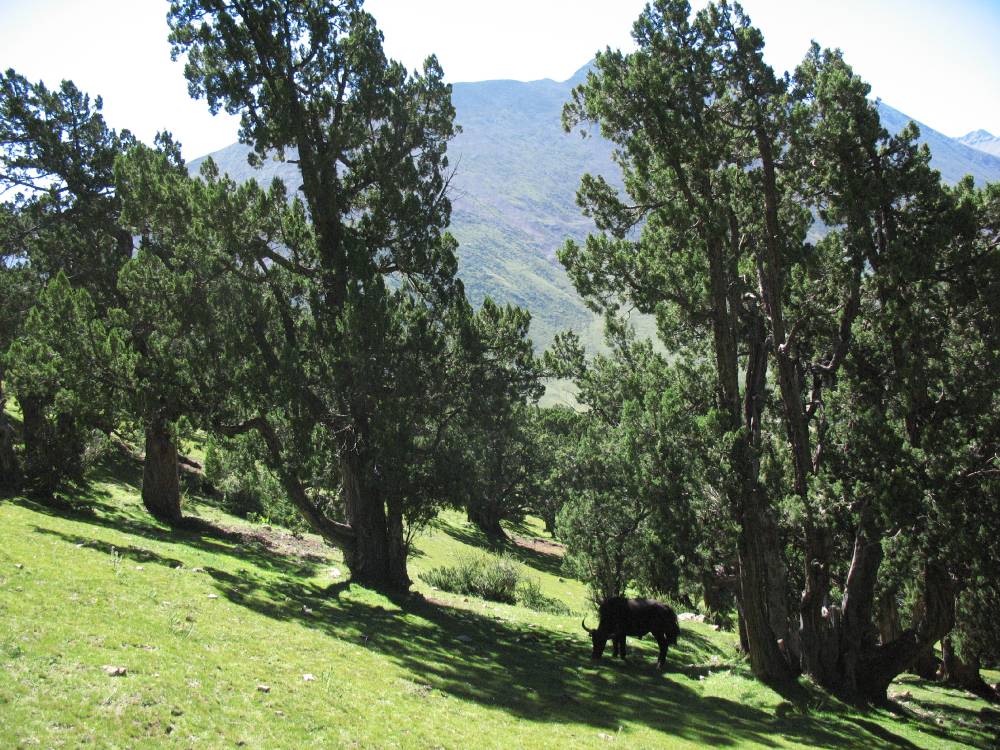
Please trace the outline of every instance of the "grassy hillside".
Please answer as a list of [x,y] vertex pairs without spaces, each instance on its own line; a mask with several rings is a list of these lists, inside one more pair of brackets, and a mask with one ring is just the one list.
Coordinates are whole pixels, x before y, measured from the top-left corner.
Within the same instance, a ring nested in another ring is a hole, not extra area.
[[[0,503],[0,747],[215,747],[524,748],[568,747],[691,748],[713,745],[732,747],[942,748],[960,746],[995,747],[1000,712],[965,694],[909,679],[892,690],[904,697],[888,708],[861,713],[844,709],[806,687],[785,697],[753,681],[736,653],[733,635],[685,622],[679,647],[671,650],[665,674],[655,670],[655,649],[643,641],[631,663],[589,662],[589,644],[576,616],[560,617],[435,591],[419,580],[420,573],[479,548],[482,541],[456,513],[447,513],[419,540],[411,571],[417,581],[414,596],[395,601],[350,583],[338,558],[314,538],[244,523],[193,497],[187,511],[203,520],[198,529],[175,534],[147,518],[137,496],[138,466],[121,461],[103,467],[66,504],[54,509],[17,496]],[[579,612],[586,610],[584,586],[561,575],[557,549],[533,541],[541,530],[530,525],[512,530],[522,542],[511,549],[546,592]]]

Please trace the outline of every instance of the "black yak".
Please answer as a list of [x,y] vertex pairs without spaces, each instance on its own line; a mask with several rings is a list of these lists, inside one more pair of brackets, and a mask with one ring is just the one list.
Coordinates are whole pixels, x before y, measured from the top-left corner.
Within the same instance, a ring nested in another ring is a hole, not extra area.
[[596,629],[588,628],[583,620],[583,627],[591,636],[593,644],[592,659],[599,659],[603,653],[608,639],[612,640],[614,650],[612,656],[619,656],[624,660],[626,656],[626,636],[640,636],[651,633],[659,645],[658,667],[663,670],[668,646],[676,644],[680,632],[677,615],[669,606],[653,600],[645,599],[627,599],[617,596],[602,603],[599,609],[599,623]]

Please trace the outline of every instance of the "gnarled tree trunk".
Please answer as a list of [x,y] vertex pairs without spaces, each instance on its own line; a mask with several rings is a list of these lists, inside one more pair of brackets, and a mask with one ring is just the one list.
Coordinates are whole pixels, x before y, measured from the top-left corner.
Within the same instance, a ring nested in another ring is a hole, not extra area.
[[354,581],[377,589],[403,591],[409,588],[411,582],[406,571],[406,553],[401,506],[392,504],[387,514],[387,504],[378,492],[363,481],[362,464],[357,454],[348,454],[341,459],[340,465],[343,487],[343,496],[348,522],[354,534],[353,548],[345,551],[345,560]]
[[1000,694],[985,681],[980,672],[980,660],[978,654],[962,655],[958,654],[950,637],[945,637],[942,641],[942,657],[941,678],[945,683],[974,693],[992,702],[1000,702]]
[[167,425],[155,418],[145,431],[145,454],[143,468],[142,493],[143,504],[153,517],[172,526],[180,524],[182,520],[178,456],[176,447]]
[[22,413],[22,435],[24,446],[25,472],[30,476],[36,475],[45,462],[45,439],[46,429],[44,413],[45,406],[42,399],[28,395],[18,398]]
[[502,515],[502,509],[500,503],[483,498],[475,501],[470,502],[466,510],[468,520],[484,533],[492,544],[501,544],[508,538],[501,525]]
[[888,687],[892,680],[911,666],[921,653],[946,635],[953,628],[955,620],[955,593],[954,584],[948,571],[938,564],[929,563],[924,566],[923,587],[920,606],[913,627],[904,631],[899,638],[884,645],[870,649],[863,660],[857,666],[854,692],[861,700],[873,702],[884,701]]
[[878,619],[879,641],[880,645],[884,645],[898,638],[902,633],[902,627],[898,607],[896,590],[891,590],[883,593],[879,600],[878,607]]

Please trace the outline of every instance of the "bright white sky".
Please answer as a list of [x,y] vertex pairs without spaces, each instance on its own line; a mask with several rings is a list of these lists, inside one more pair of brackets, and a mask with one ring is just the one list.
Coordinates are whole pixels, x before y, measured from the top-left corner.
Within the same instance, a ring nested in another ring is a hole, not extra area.
[[[823,45],[843,48],[848,61],[873,87],[874,96],[951,137],[982,127],[1000,136],[1000,0],[744,0],[743,4],[755,24],[764,30],[768,60],[779,72],[795,67],[813,37]],[[128,128],[148,142],[157,130],[167,128],[182,142],[185,157],[191,159],[236,141],[236,121],[223,115],[211,117],[204,102],[189,99],[180,63],[170,62],[165,19],[166,0],[0,0],[0,68],[12,67],[33,80],[41,79],[51,86],[68,77],[84,90],[104,97],[106,118],[114,128]],[[604,46],[629,48],[631,24],[644,6],[644,0],[368,0],[366,7],[379,20],[388,53],[413,68],[429,53],[436,52],[450,81],[472,81],[496,78],[565,80]]]

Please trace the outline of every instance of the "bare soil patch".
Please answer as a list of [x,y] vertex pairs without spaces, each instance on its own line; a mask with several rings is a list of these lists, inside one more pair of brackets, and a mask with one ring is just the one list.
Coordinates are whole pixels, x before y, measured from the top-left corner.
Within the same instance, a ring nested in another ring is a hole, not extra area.
[[551,540],[521,536],[513,534],[509,537],[513,543],[520,547],[544,554],[555,556],[562,558],[565,554],[565,545]]

